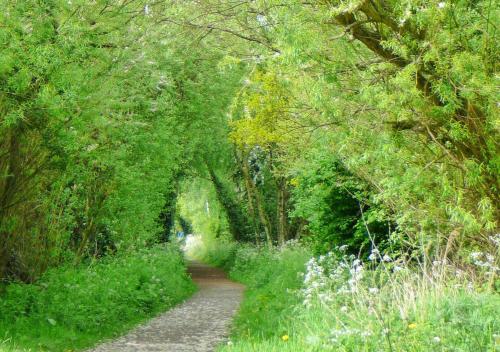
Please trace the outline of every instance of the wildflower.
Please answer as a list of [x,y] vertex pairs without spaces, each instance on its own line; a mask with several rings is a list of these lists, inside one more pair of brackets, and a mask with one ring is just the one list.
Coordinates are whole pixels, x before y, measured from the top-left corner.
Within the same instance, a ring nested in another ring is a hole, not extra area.
[[378,249],[374,248],[368,258],[369,260],[374,261],[380,256],[380,254],[378,250]]
[[383,256],[383,261],[386,262],[390,262],[392,261],[391,257],[386,254]]
[[317,297],[321,300],[320,301],[324,302],[328,302],[333,300],[333,299],[330,295],[329,293],[321,293],[317,295],[319,296]]
[[265,16],[259,14],[256,18],[259,23],[262,27],[264,27],[268,25],[268,22]]
[[371,288],[369,288],[369,293],[372,294],[377,294],[379,291],[379,289],[375,287]]
[[97,144],[90,144],[92,145],[88,145],[86,149],[89,153],[90,152],[98,148],[99,145]]
[[417,326],[417,324],[415,323],[410,323],[408,326],[409,329],[415,329]]
[[445,8],[446,4],[445,2],[439,2],[438,4],[438,8],[442,9]]
[[320,342],[320,338],[318,336],[314,336],[310,335],[311,336],[307,336],[305,342],[309,345],[318,345]]
[[338,248],[340,250],[338,251],[344,252],[346,249],[347,251],[348,245],[343,245]]
[[496,334],[493,334],[493,340],[494,340],[496,345],[500,345],[500,335]]
[[289,340],[289,336],[286,334],[282,336],[281,339],[286,342],[287,341]]
[[436,343],[440,343],[441,341],[440,337],[438,336],[436,336],[433,338],[433,342]]
[[483,253],[481,252],[472,252],[470,255],[470,256],[473,260],[477,260],[483,256]]
[[372,332],[370,331],[364,331],[361,333],[361,337],[364,338],[370,337],[372,334]]
[[[495,236],[489,236],[489,239],[498,247],[500,247],[500,234],[496,234]],[[497,106],[500,107],[500,102],[497,102]]]

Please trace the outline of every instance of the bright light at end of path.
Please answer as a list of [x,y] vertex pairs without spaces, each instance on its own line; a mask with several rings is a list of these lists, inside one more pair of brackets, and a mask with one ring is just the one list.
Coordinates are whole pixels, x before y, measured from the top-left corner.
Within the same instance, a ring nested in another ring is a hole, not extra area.
[[196,255],[196,253],[199,253],[203,246],[203,242],[202,237],[201,235],[189,234],[186,237],[184,247],[183,245],[183,250],[187,258],[194,258]]

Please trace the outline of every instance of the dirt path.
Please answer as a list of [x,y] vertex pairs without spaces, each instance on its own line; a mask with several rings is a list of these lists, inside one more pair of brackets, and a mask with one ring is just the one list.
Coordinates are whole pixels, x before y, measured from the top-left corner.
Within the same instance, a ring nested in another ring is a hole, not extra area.
[[208,352],[213,351],[215,347],[226,339],[231,320],[237,309],[242,298],[243,286],[227,279],[225,273],[219,269],[214,268],[195,262],[191,262],[188,269],[200,290],[192,298],[162,315],[150,321],[145,325],[135,329],[128,334],[114,341],[106,343],[95,348],[92,352],[114,352],[151,351],[174,352]]

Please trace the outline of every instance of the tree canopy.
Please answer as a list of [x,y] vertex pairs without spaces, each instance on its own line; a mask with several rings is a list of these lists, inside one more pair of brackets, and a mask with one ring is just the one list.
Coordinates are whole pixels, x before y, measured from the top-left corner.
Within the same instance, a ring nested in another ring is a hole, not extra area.
[[[129,251],[164,240],[184,215],[197,229],[243,241],[272,244],[298,238],[312,243],[319,253],[340,244],[363,246],[369,228],[386,247],[409,248],[418,245],[438,252],[446,244],[456,249],[453,254],[460,256],[463,249],[486,246],[488,236],[498,231],[500,160],[499,156],[498,21],[500,15],[497,1],[373,0],[338,0],[307,2],[292,0],[224,0],[190,1],[102,0],[92,1],[28,0],[19,2],[1,1],[0,31],[0,277],[33,281],[49,266],[85,260],[120,251]],[[200,202],[214,203],[211,227],[194,220],[204,209]]]

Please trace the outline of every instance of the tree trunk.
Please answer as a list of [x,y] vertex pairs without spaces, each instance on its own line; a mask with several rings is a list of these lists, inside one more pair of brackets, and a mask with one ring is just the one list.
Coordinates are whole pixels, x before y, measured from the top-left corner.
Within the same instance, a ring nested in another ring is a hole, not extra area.
[[1,170],[4,176],[2,176],[0,194],[0,229],[1,233],[0,242],[0,279],[5,277],[8,273],[11,260],[11,250],[10,246],[11,234],[4,229],[5,224],[5,220],[9,218],[9,210],[15,203],[16,188],[21,178],[20,172],[21,162],[19,159],[19,140],[16,135],[16,131],[12,130],[7,133],[7,144],[8,151],[6,155],[6,160],[1,164]]
[[206,163],[210,178],[214,186],[218,200],[224,209],[227,216],[231,234],[232,234],[235,240],[240,241],[244,240],[250,227],[247,221],[247,219],[241,208],[235,199],[231,196],[230,192],[220,179],[218,177],[212,168]]
[[244,154],[242,161],[242,169],[245,179],[246,185],[248,189],[249,198],[255,198],[256,205],[260,221],[264,229],[266,236],[266,240],[269,246],[272,246],[272,233],[270,223],[264,208],[263,208],[261,196],[259,191],[251,178],[249,169],[248,160]]
[[248,174],[244,172],[245,176],[244,178],[247,197],[248,206],[249,214],[252,219],[252,224],[254,232],[255,237],[255,241],[257,245],[260,245],[260,230],[258,221],[257,221],[255,209],[253,192],[250,184],[251,180],[245,175]]
[[280,245],[284,244],[288,238],[288,219],[287,214],[288,194],[287,183],[285,177],[279,177],[277,184],[278,188],[277,193],[277,200],[278,198],[277,207],[278,231],[278,241]]

